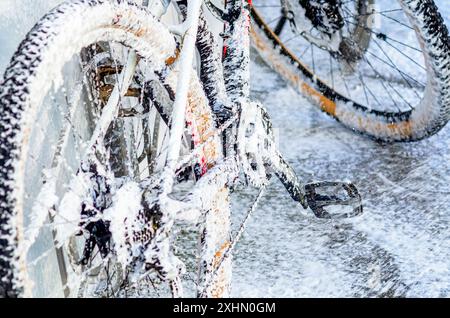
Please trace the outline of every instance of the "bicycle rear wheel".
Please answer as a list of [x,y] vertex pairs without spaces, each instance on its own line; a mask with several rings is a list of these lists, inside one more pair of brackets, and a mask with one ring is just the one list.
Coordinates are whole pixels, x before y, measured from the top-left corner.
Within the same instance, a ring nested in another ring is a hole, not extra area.
[[[143,181],[155,180],[164,166],[170,125],[171,108],[176,88],[177,70],[175,37],[144,8],[121,1],[79,0],[62,4],[44,17],[30,32],[20,46],[6,71],[0,93],[0,110],[3,114],[0,125],[0,205],[0,296],[8,297],[23,296],[54,297],[66,296],[105,297],[117,296],[128,277],[131,260],[136,259],[134,253],[148,242],[156,225],[140,213],[142,196],[145,189],[139,188]],[[220,138],[210,138],[216,125],[197,76],[193,73],[188,98],[186,131],[184,135],[182,155],[189,154],[193,147],[201,147],[197,163],[178,172],[179,179],[173,194],[182,193],[186,183],[190,186],[215,164],[221,155]],[[202,245],[208,247],[207,251],[219,251],[229,238],[228,190],[208,193],[216,208],[202,229],[210,234]],[[96,139],[95,134],[112,98],[115,86],[124,90],[110,124]],[[203,251],[181,251],[190,260],[193,273],[201,266],[211,266],[216,258]],[[125,82],[122,71],[136,64],[127,89],[119,87]],[[219,289],[229,285],[228,277],[224,276],[213,287]],[[196,233],[188,232],[188,240]]]
[[[265,61],[322,110],[335,118],[349,128],[383,141],[413,141],[428,137],[437,132],[446,124],[450,117],[450,47],[447,29],[433,0],[413,1],[408,0],[388,1],[382,0],[322,1],[294,1],[260,0],[253,2],[253,43]],[[335,5],[334,11],[330,12],[330,5]]]

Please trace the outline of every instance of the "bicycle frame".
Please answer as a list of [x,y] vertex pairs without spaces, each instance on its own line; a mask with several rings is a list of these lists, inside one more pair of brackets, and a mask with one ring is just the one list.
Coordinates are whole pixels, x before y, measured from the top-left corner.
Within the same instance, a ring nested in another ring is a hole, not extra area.
[[[220,51],[214,52],[214,43],[205,43],[204,39],[213,40],[214,36],[203,26],[207,23],[201,13],[202,0],[194,0],[188,2],[185,22],[180,26],[175,27],[176,31],[182,30],[184,40],[179,58],[180,72],[172,116],[173,124],[170,136],[167,162],[162,174],[161,190],[159,194],[159,202],[161,210],[168,215],[173,216],[183,214],[185,219],[197,220],[205,212],[212,211],[216,201],[210,202],[201,199],[206,189],[219,193],[224,197],[220,199],[225,201],[228,194],[227,184],[237,178],[239,165],[235,150],[231,147],[224,148],[223,161],[208,171],[203,169],[203,175],[197,183],[194,189],[188,196],[190,200],[180,205],[168,197],[172,189],[178,162],[185,119],[188,88],[196,44],[204,44],[199,48],[201,56],[208,57],[202,61],[203,69],[203,78],[218,78],[219,86],[223,83],[219,93],[214,89],[207,90],[207,94],[217,117],[227,121],[249,102],[249,60],[250,41],[249,36],[250,14],[247,1],[237,0],[228,1],[225,9],[230,14],[225,22],[223,60],[222,69]],[[234,121],[224,134],[225,138],[234,139],[237,121]],[[181,285],[175,281],[171,283],[174,296],[182,296]],[[200,262],[211,262],[206,253],[202,253]],[[206,285],[212,278],[210,273],[204,273],[207,278],[202,282]],[[207,286],[198,286],[198,292],[199,296]],[[206,69],[215,73],[213,74],[204,74]],[[202,50],[208,50],[211,54],[202,54]],[[203,27],[199,29],[200,23]]]
[[[224,95],[214,97],[214,103],[224,105],[230,110],[228,114],[224,115],[224,108],[215,109],[215,115],[229,119],[229,113],[236,114],[249,100],[249,56],[250,46],[249,31],[250,21],[249,2],[240,0],[232,0],[227,3],[226,10],[230,11],[228,20],[225,24],[226,39],[224,45],[223,76],[218,68],[214,68],[214,74],[207,74],[219,79],[219,83],[224,81],[228,100],[224,100]],[[178,63],[181,64],[175,101],[172,114],[173,126],[170,134],[168,156],[162,179],[163,183],[160,198],[163,203],[166,194],[172,191],[174,177],[181,147],[181,140],[185,118],[189,80],[191,75],[195,48],[197,41],[208,36],[204,31],[199,33],[199,24],[202,18],[200,13],[203,0],[190,0],[187,9],[186,20],[182,25],[171,27],[176,33],[183,34],[184,39]],[[216,63],[220,60],[220,56],[213,56],[207,63]]]
[[[193,36],[194,32],[199,30],[198,22],[206,23],[200,13],[199,1],[195,0],[189,3],[186,22],[180,28],[185,29],[189,42],[184,42],[179,63],[183,63],[183,69],[191,73],[192,67],[192,55],[196,43],[199,50],[207,50],[205,57],[202,61],[202,73],[208,72],[208,74],[201,74],[201,79],[204,84],[206,93],[219,124],[239,116],[241,110],[250,104],[250,11],[251,1],[234,0],[226,2],[226,15],[208,1],[204,1],[213,13],[225,22],[223,53],[223,61],[220,62],[221,56],[214,54],[213,43],[205,46],[204,39],[212,40],[213,36],[204,28],[199,31],[195,42]],[[176,120],[177,125],[173,130],[169,144],[171,149],[163,177],[163,188],[160,195],[160,200],[170,206],[167,194],[171,192],[177,164],[183,125],[187,93],[187,81],[178,87],[173,115]],[[295,178],[295,174],[278,153],[274,153],[274,159],[273,163],[277,174],[294,199],[303,203],[303,193],[299,193],[301,186]],[[211,184],[217,177],[214,172],[215,170],[227,172],[234,171],[228,181],[232,180],[237,177],[239,163],[235,148],[231,146],[224,150],[225,160],[201,178],[206,183]],[[237,121],[235,120],[227,129],[228,134],[227,138],[236,138]],[[211,78],[219,79],[210,87],[206,81]],[[180,75],[179,81],[188,78],[182,71]],[[238,140],[231,140],[228,144],[234,145]],[[180,26],[176,26],[172,29],[179,32]],[[219,182],[220,185],[225,186],[226,180]]]

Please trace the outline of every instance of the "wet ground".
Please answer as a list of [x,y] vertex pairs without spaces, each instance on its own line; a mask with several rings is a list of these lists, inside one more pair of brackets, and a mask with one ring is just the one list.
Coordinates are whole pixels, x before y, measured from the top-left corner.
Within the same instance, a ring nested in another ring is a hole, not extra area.
[[[450,168],[449,127],[430,139],[419,143],[384,145],[355,134],[343,128],[332,119],[320,113],[301,96],[283,82],[265,66],[256,61],[253,65],[253,94],[265,104],[271,115],[275,127],[279,127],[280,148],[299,175],[306,180],[351,180],[358,186],[364,201],[364,215],[344,221],[319,220],[304,212],[300,206],[291,202],[282,185],[277,180],[270,186],[239,245],[235,259],[234,282],[234,296],[345,296],[450,296],[450,233],[448,229],[450,218]],[[236,195],[235,210],[243,213],[255,194],[250,191]]]
[[[304,180],[351,180],[358,186],[364,201],[364,215],[343,221],[329,221],[316,219],[290,200],[282,185],[275,180],[268,190],[237,249],[235,259],[233,296],[278,297],[356,297],[367,296],[450,297],[450,125],[428,140],[403,144],[380,144],[341,127],[337,122],[318,111],[259,60],[254,57],[251,85],[254,97],[262,101],[270,113],[274,126],[278,128],[279,142],[282,152]],[[235,194],[234,210],[242,216],[254,197],[253,191]],[[444,1],[438,1],[448,25],[450,21],[450,10]]]
[[[274,180],[263,199],[237,249],[233,278],[233,296],[252,297],[289,297],[420,296],[450,296],[450,185],[450,125],[437,135],[427,140],[416,143],[383,145],[348,131],[333,120],[315,109],[300,95],[288,86],[255,56],[252,66],[252,92],[268,109],[278,133],[281,150],[303,180],[351,180],[357,185],[364,199],[364,215],[344,221],[318,220],[291,201],[281,184]],[[2,71],[19,41],[37,18],[57,1],[41,1],[21,0],[21,10],[12,12],[11,0],[0,0],[0,70]],[[251,190],[243,190],[233,196],[235,227],[256,194]],[[445,0],[437,0],[449,25],[450,25],[450,10]]]

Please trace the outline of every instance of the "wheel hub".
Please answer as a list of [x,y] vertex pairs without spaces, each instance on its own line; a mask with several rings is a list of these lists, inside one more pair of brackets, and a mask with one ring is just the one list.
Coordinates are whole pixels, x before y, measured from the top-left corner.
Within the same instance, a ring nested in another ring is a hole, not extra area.
[[330,37],[335,33],[342,29],[344,25],[344,21],[339,9],[341,4],[339,0],[316,0],[312,1],[308,0],[300,0],[299,3],[305,11],[305,17],[309,19],[314,27],[318,30]]
[[[340,0],[303,0],[293,1],[281,0],[283,11],[286,17],[290,22],[292,31],[303,36],[308,42],[331,53],[333,57],[343,62],[349,72],[354,66],[363,56],[369,44],[371,33],[374,0],[355,0],[352,5],[348,4],[347,10],[344,3]],[[354,23],[347,22],[348,14],[355,14],[356,19]]]

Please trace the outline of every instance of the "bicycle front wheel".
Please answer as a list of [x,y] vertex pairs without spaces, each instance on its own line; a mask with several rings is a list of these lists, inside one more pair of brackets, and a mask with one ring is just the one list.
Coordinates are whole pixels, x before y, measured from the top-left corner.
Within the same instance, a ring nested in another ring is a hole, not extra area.
[[437,132],[446,124],[450,117],[450,47],[447,28],[433,0],[412,1],[408,0],[389,1],[385,0],[319,1],[310,2],[301,0],[297,1],[260,0],[253,2],[253,43],[265,61],[322,110],[335,118],[349,128],[383,141],[411,141],[423,139]]

